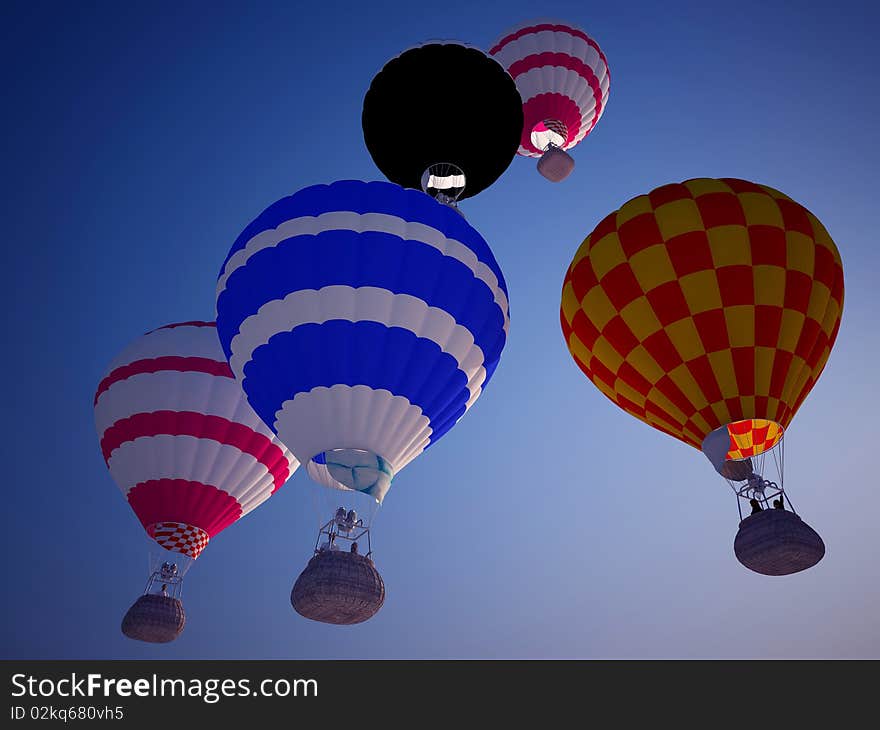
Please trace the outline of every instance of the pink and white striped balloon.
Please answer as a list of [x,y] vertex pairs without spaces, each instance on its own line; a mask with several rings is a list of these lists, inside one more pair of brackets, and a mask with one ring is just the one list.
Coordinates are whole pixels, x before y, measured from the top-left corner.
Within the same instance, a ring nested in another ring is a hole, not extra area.
[[582,30],[567,24],[551,21],[532,21],[510,29],[490,48],[490,54],[504,66],[514,79],[523,101],[524,125],[518,154],[531,157],[541,157],[550,145],[566,150],[576,145],[589,134],[605,110],[610,89],[610,74],[606,58],[599,45]]
[[262,503],[283,485],[299,464],[295,458],[251,409],[222,352],[214,322],[186,322],[166,326],[149,332],[128,346],[112,363],[95,394],[95,420],[103,455],[112,476],[149,535],[164,548],[196,559],[211,538]]

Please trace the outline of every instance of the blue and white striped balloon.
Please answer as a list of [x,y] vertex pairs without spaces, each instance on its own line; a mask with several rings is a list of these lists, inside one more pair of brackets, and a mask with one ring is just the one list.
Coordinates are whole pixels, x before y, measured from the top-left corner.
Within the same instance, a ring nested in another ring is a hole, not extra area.
[[486,241],[457,212],[422,193],[385,182],[342,181],[309,187],[273,204],[241,232],[222,267],[217,286],[217,328],[224,351],[254,410],[303,464],[309,465],[349,488],[367,492],[381,502],[393,476],[452,427],[479,396],[497,366],[509,329],[508,297],[503,275]]

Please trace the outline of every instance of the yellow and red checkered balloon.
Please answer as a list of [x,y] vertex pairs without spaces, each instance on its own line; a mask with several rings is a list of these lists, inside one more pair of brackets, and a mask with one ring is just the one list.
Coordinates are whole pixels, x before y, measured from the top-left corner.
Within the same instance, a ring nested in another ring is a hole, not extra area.
[[742,180],[702,178],[666,185],[631,200],[605,218],[581,244],[564,278],[560,321],[569,350],[579,367],[606,396],[632,415],[698,449],[709,432],[726,425],[731,438],[727,459],[745,459],[775,446],[824,367],[839,329],[844,295],[843,271],[838,249],[821,222],[806,209],[775,189]]

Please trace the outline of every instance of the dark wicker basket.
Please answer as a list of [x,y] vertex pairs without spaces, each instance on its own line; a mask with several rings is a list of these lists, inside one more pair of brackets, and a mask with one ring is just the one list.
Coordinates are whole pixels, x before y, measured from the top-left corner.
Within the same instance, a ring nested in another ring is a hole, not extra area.
[[746,567],[761,574],[773,576],[787,575],[810,568],[821,560],[825,553],[825,546],[820,536],[794,513],[780,509],[766,509],[742,519],[734,543],[734,550],[737,558]]
[[574,160],[569,154],[560,148],[556,147],[550,147],[539,160],[537,164],[538,172],[547,179],[553,182],[560,182],[566,179],[571,173],[574,167]]
[[291,592],[291,602],[295,610],[304,617],[321,622],[340,625],[358,624],[370,618],[383,606],[385,595],[385,585],[371,559],[365,556],[345,551],[325,551],[314,555],[298,578]]
[[184,629],[185,621],[185,614],[181,601],[175,598],[151,594],[146,594],[139,597],[129,609],[123,618],[121,627],[123,634],[132,639],[154,643],[167,643],[177,638]]

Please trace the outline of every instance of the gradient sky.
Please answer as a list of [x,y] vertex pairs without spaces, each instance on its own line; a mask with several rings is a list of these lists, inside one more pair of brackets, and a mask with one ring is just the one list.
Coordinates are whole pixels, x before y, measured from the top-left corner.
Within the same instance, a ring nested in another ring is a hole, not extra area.
[[[1,50],[5,75],[3,218],[7,233],[0,296],[4,298],[3,420],[6,569],[2,653],[5,658],[613,658],[880,657],[880,494],[877,489],[878,254],[875,190],[878,165],[877,10],[868,3],[545,2],[341,3],[18,3],[7,7]],[[290,608],[289,593],[315,542],[312,485],[298,472],[271,500],[213,540],[184,583],[187,628],[176,643],[158,646],[127,640],[118,623],[146,580],[147,538],[104,466],[93,424],[92,396],[107,364],[131,339],[165,322],[213,318],[216,273],[239,230],[271,202],[306,185],[343,178],[382,179],[365,149],[360,126],[361,102],[371,79],[387,59],[423,39],[452,38],[487,47],[509,26],[537,15],[569,20],[594,36],[609,58],[612,80],[608,109],[590,137],[573,151],[578,167],[566,182],[554,186],[535,173],[533,160],[518,157],[495,185],[461,207],[492,247],[510,286],[511,332],[500,366],[487,393],[451,433],[398,476],[374,527],[374,550],[388,590],[384,608],[367,624],[342,628],[305,621]],[[797,509],[827,542],[827,557],[805,573],[774,579],[750,573],[732,555],[738,517],[732,493],[700,453],[621,412],[584,377],[566,351],[557,316],[563,275],[578,244],[609,211],[659,185],[699,176],[736,176],[777,187],[818,215],[838,244],[845,268],[846,299],[839,339],[823,374],[786,437],[786,486]]]

